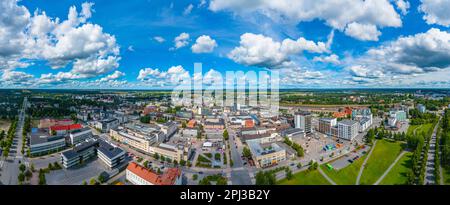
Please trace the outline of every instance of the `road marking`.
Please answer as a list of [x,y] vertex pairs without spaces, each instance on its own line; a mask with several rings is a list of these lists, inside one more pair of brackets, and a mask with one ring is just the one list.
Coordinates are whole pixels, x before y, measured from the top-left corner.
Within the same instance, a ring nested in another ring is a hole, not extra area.
[[3,159],[1,162],[0,160],[0,168],[2,168],[4,163]]

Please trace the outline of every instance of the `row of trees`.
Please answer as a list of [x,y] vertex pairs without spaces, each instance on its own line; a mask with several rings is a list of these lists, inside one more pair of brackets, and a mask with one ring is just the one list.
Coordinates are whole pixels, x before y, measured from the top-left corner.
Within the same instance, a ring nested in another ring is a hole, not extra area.
[[304,155],[304,150],[302,146],[294,142],[293,142],[286,137],[285,136],[284,143],[291,147],[297,152],[297,156],[299,157],[303,157]]
[[9,155],[10,149],[12,145],[14,137],[16,132],[17,124],[17,118],[12,121],[5,138],[5,134],[2,134],[2,139],[0,143],[0,147],[1,147],[3,151],[2,155],[5,157],[8,157]]

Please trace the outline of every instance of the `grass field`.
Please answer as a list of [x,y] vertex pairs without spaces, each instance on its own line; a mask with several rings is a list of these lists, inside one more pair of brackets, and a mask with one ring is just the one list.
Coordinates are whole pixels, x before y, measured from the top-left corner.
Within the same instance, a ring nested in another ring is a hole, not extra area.
[[413,153],[409,152],[405,154],[404,154],[397,163],[390,171],[381,182],[380,185],[403,185],[407,184],[407,177],[406,175],[408,171],[412,169],[412,159]]
[[396,158],[401,152],[403,148],[401,142],[392,142],[385,140],[378,140],[376,145],[364,169],[361,177],[360,184],[369,185],[374,184],[390,165],[394,162]]
[[363,155],[365,156],[361,157],[357,160],[351,164],[339,170],[329,170],[326,166],[326,164],[322,164],[321,167],[322,169],[325,173],[329,177],[335,182],[339,185],[353,185],[356,183],[356,179],[359,171],[367,155]]
[[319,173],[320,172],[316,170],[314,171],[304,171],[294,174],[294,176],[291,180],[283,179],[277,182],[277,184],[282,185],[332,185]]
[[444,166],[442,170],[443,180],[445,185],[450,185],[450,168],[444,168]]
[[434,128],[432,123],[427,123],[429,124],[417,125],[411,125],[408,129],[407,134],[409,135],[413,135],[414,133],[414,130],[416,130],[415,133],[419,134],[420,133],[424,132],[427,133]]

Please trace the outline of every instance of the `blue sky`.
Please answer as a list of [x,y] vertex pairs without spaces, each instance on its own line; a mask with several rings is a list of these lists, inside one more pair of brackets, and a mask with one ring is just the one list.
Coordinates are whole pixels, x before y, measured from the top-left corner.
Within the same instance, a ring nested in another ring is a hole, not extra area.
[[450,1],[424,0],[370,0],[366,1],[334,0],[316,1],[312,0],[282,1],[255,0],[249,1],[227,0],[201,0],[189,1],[139,0],[119,1],[97,0],[88,1],[66,0],[53,1],[47,0],[4,0],[0,7],[7,15],[0,16],[0,26],[6,31],[0,33],[0,73],[2,78],[1,87],[100,88],[154,88],[175,86],[180,77],[193,74],[193,63],[198,62],[203,64],[204,78],[215,79],[218,74],[238,70],[246,71],[275,70],[280,72],[280,86],[287,87],[450,87],[450,50],[449,33],[450,17],[448,13]]

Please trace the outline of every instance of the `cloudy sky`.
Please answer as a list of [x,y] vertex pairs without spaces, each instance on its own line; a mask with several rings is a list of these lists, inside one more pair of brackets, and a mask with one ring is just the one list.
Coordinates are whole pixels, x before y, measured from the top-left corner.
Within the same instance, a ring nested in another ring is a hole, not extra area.
[[173,87],[184,77],[193,75],[195,62],[203,63],[203,78],[214,79],[228,71],[278,71],[280,75],[280,86],[288,88],[389,87],[450,87],[450,0],[245,0],[133,0],[121,1],[99,0],[94,1],[64,0],[0,0],[0,88],[145,88],[152,89]]

